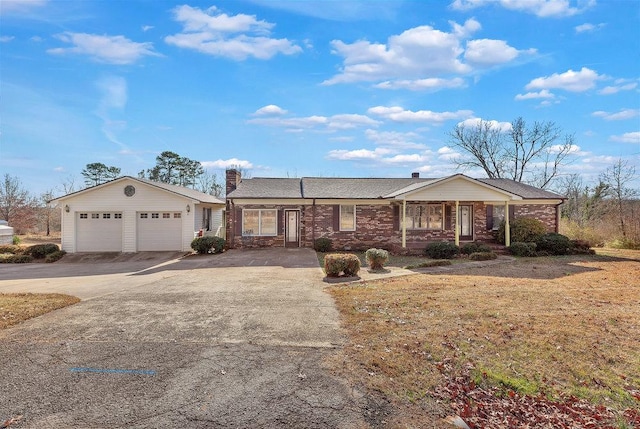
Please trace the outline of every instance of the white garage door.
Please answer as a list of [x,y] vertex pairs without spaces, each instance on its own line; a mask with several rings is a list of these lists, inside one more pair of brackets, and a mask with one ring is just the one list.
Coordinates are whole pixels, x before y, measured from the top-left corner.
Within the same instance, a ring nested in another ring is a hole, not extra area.
[[114,212],[81,212],[76,214],[76,252],[122,252],[122,213]]
[[182,220],[180,212],[139,212],[137,215],[137,247],[138,251],[178,251],[182,250]]

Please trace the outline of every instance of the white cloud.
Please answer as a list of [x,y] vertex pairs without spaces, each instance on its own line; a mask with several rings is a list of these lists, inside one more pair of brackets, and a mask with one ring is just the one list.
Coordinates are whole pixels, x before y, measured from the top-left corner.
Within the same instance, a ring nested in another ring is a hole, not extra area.
[[143,25],[141,28],[143,32],[146,32],[154,28],[154,26],[148,25]]
[[611,113],[603,111],[597,111],[592,113],[592,116],[602,118],[609,121],[616,120],[624,120],[633,118],[640,115],[640,109],[622,109],[616,113]]
[[606,78],[588,68],[584,67],[579,71],[574,71],[570,69],[566,72],[560,74],[556,73],[550,76],[535,78],[524,87],[528,90],[545,89],[552,89],[556,88],[572,92],[584,92],[594,87],[596,81]]
[[469,110],[459,110],[455,112],[436,112],[425,110],[416,111],[406,110],[398,106],[389,107],[381,106],[378,106],[368,109],[368,113],[382,117],[395,122],[427,122],[439,124],[448,120],[458,120],[472,116],[473,112]]
[[247,160],[242,160],[235,158],[231,158],[226,160],[220,159],[213,161],[206,161],[200,162],[204,168],[225,169],[233,167],[238,167],[244,169],[249,169],[253,168],[253,164]]
[[381,158],[381,157],[390,153],[388,149],[381,148],[377,148],[374,150],[365,149],[349,150],[330,150],[327,156],[329,159],[340,160],[375,160]]
[[530,92],[523,94],[518,94],[515,96],[515,100],[541,99],[551,99],[555,98],[555,95],[546,89],[545,89],[538,92]]
[[254,116],[279,116],[287,114],[287,110],[285,110],[276,105],[267,105],[257,110],[254,114]]
[[368,129],[365,132],[366,138],[374,143],[378,146],[401,149],[422,149],[426,147],[422,144],[416,143],[414,142],[420,137],[417,133],[409,132],[386,131],[382,132],[376,130]]
[[9,12],[19,12],[17,13],[25,12],[32,8],[42,7],[48,3],[48,0],[2,0],[0,10],[0,15]]
[[438,154],[438,158],[444,160],[449,161],[457,158],[460,156],[459,152],[455,151],[454,149],[447,146],[446,146],[439,148],[437,152]]
[[46,51],[51,54],[75,54],[86,55],[100,62],[115,64],[130,64],[135,62],[144,56],[161,56],[153,50],[153,44],[149,42],[139,43],[130,40],[123,36],[117,36],[97,35],[82,33],[65,32],[54,36],[60,40],[75,46],[68,48],[54,48]]
[[478,39],[467,42],[466,49],[464,57],[469,63],[482,66],[488,66],[506,63],[513,60],[519,55],[520,51],[510,46],[503,40]]
[[386,163],[398,164],[419,163],[423,163],[428,161],[430,159],[427,156],[418,154],[399,154],[401,155],[396,155],[390,158],[384,158],[382,161]]
[[459,57],[464,51],[460,43],[461,35],[469,33],[479,28],[479,23],[472,18],[462,26],[455,24],[453,32],[449,33],[435,29],[429,26],[421,26],[409,29],[400,34],[389,37],[386,43],[374,43],[364,40],[358,41],[350,44],[339,40],[333,40],[331,44],[334,54],[343,57],[343,66],[339,74],[323,82],[328,85],[361,81],[373,81],[393,79],[397,78],[404,79],[433,77],[443,73],[467,73],[472,69],[460,61]]
[[601,23],[596,25],[589,23],[585,23],[574,27],[576,33],[593,32],[602,28],[607,24]]
[[[582,151],[581,147],[577,145],[570,145],[568,152],[569,154],[576,155],[585,156],[583,155],[587,155],[591,152],[588,152]],[[548,153],[555,154],[559,153],[564,150],[564,146],[559,144],[558,145],[554,145],[550,146],[547,150]]]
[[417,91],[428,90],[435,91],[443,89],[460,88],[464,88],[466,85],[464,79],[458,77],[458,78],[447,79],[439,78],[431,78],[412,80],[406,80],[384,81],[373,86],[380,89],[405,89],[413,91]]
[[0,36],[0,43],[6,43],[11,41],[14,40],[14,36]]
[[343,129],[348,129],[367,126],[376,126],[381,123],[364,115],[352,114],[339,114],[328,117],[316,115],[307,117],[260,117],[248,120],[247,123],[267,126],[288,128],[291,131],[298,131],[304,129],[322,128],[330,130]]
[[638,84],[637,82],[633,82],[625,79],[617,79],[613,85],[605,87],[597,92],[601,95],[611,95],[617,93],[621,91],[626,91],[633,90],[637,88]]
[[481,121],[485,123],[489,123],[491,128],[498,128],[499,131],[504,132],[508,132],[512,130],[512,124],[508,122],[501,122],[494,120],[484,120],[481,118],[470,118],[456,124],[459,126],[468,127],[466,128],[478,127]]
[[287,39],[277,39],[269,37],[274,24],[258,19],[253,15],[239,14],[231,16],[222,12],[214,6],[204,10],[186,5],[182,5],[173,9],[175,20],[183,24],[183,32],[165,37],[165,42],[182,48],[191,49],[210,55],[224,57],[239,61],[252,57],[260,59],[269,59],[278,54],[291,55],[301,52],[302,48]]
[[65,168],[61,166],[60,166],[53,168],[53,171],[58,172],[64,172],[65,170]]
[[42,37],[38,36],[32,36],[30,39],[32,42],[39,43],[43,41]]
[[636,132],[633,132],[625,133],[621,135],[615,135],[610,137],[609,140],[617,142],[628,143],[640,143],[640,131]]
[[451,8],[457,10],[469,10],[488,5],[500,5],[506,9],[511,10],[534,14],[539,17],[561,17],[572,16],[581,13],[595,5],[595,0],[591,0],[579,2],[579,7],[571,6],[570,0],[454,0],[451,4]]
[[102,97],[99,106],[101,110],[114,109],[122,109],[125,107],[127,100],[127,83],[124,78],[116,76],[110,76],[98,80],[96,84],[102,93]]

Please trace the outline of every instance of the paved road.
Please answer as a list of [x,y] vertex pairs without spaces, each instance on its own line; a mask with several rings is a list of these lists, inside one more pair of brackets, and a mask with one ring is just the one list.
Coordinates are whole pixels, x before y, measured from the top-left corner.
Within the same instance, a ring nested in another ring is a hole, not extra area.
[[12,272],[0,271],[0,291],[65,292],[84,298],[80,304],[48,314],[0,332],[0,422],[21,415],[20,428],[79,427],[85,428],[254,427],[355,428],[368,427],[363,417],[367,399],[328,372],[323,362],[343,341],[338,324],[338,314],[329,295],[324,293],[315,253],[307,249],[272,249],[252,251],[231,251],[221,255],[162,260],[149,259],[102,264],[98,261],[10,267]]

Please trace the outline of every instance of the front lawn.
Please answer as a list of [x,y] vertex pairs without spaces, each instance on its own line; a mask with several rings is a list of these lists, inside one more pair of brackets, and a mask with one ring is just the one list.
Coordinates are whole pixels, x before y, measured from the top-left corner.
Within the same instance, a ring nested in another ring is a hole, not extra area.
[[61,294],[44,294],[22,293],[0,293],[0,329],[3,329],[31,318],[36,317],[54,310],[59,309],[77,303],[80,299],[72,296]]
[[378,392],[395,407],[396,413],[388,420],[399,427],[414,426],[426,422],[441,422],[442,417],[459,415],[471,428],[508,427],[586,427],[593,421],[598,428],[630,428],[640,425],[640,290],[640,250],[630,254],[531,258],[521,258],[505,264],[468,268],[462,265],[447,273],[420,274],[329,288],[340,310],[342,325],[348,333],[349,344],[333,363],[337,371],[370,392]]

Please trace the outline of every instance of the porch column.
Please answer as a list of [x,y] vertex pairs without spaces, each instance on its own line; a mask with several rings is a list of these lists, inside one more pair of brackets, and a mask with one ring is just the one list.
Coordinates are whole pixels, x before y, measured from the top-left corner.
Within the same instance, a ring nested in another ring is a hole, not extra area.
[[505,202],[505,209],[504,207],[505,215],[505,244],[507,247],[510,246],[510,229],[509,208],[509,204],[508,200],[506,201]]
[[406,224],[405,220],[406,214],[406,200],[407,199],[403,200],[402,213],[402,247],[406,249]]
[[455,245],[459,247],[460,239],[460,225],[459,206],[459,202],[457,199],[455,202]]

